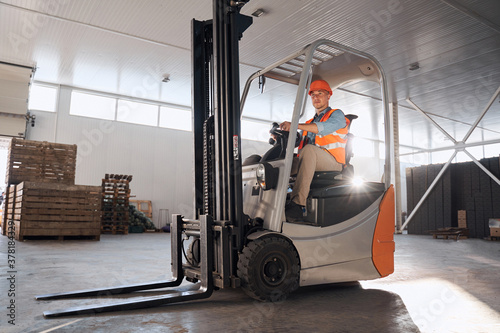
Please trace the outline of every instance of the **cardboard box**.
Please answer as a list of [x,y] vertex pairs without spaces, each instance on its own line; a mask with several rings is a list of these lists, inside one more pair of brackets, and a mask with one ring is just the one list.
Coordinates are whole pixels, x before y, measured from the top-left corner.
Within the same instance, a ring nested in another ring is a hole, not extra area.
[[467,210],[458,210],[458,228],[467,228],[466,211]]
[[489,227],[492,228],[500,228],[500,219],[496,218],[490,218],[489,221]]
[[500,228],[490,228],[490,236],[499,237],[500,237]]

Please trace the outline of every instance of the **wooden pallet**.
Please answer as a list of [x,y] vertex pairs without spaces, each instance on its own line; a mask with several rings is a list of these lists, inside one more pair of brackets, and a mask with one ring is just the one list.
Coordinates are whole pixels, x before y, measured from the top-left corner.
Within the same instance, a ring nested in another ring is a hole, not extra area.
[[22,241],[31,240],[56,240],[60,241],[71,240],[88,240],[99,241],[100,239],[100,234],[98,235],[91,235],[87,236],[83,235],[74,236],[68,235],[70,236],[53,236],[49,235],[41,236],[23,236],[23,237]]
[[132,179],[132,175],[124,175],[106,174],[102,180],[101,191],[101,207],[102,211],[101,218],[101,233],[122,234],[128,234],[129,214],[129,205],[130,191],[129,184]]
[[104,224],[102,225],[101,226],[101,234],[122,234],[126,235],[129,233],[129,229],[128,224],[126,225],[115,225],[117,224],[109,225]]
[[2,235],[6,235],[8,230],[7,225],[8,227],[8,221],[13,219],[13,211],[15,203],[15,185],[8,185],[6,188],[5,192],[4,203],[4,207],[1,227],[2,225]]
[[150,200],[130,200],[130,204],[132,204],[136,206],[137,210],[138,210],[144,213],[148,218],[152,219],[152,204]]
[[10,219],[14,220],[15,230],[15,239],[23,240],[30,236],[51,236],[61,238],[67,237],[88,236],[99,240],[101,216],[100,186],[69,185],[50,183],[23,182],[15,186],[15,196],[11,197],[9,208]]
[[13,138],[10,143],[7,162],[6,181],[7,184],[16,184],[25,181],[53,183],[74,184],[76,165],[77,145],[72,145],[26,140],[18,138]]
[[460,239],[467,239],[469,232],[467,228],[456,228],[451,227],[447,228],[442,228],[435,230],[429,231],[430,234],[432,234],[434,239],[438,239],[440,238],[445,239],[449,239],[449,238],[457,240]]

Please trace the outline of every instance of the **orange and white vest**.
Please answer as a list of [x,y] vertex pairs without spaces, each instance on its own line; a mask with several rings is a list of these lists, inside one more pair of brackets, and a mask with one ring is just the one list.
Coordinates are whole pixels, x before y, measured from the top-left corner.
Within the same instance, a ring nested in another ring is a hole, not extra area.
[[[345,164],[345,148],[347,140],[348,128],[350,122],[346,117],[346,126],[340,129],[333,133],[322,136],[316,133],[314,145],[326,150],[341,164]],[[326,121],[336,109],[331,109],[322,116],[320,122]],[[304,140],[307,135],[307,131],[303,131],[302,135],[302,139],[298,148],[299,150],[299,154],[304,145]],[[308,124],[312,122],[314,117],[306,122]]]

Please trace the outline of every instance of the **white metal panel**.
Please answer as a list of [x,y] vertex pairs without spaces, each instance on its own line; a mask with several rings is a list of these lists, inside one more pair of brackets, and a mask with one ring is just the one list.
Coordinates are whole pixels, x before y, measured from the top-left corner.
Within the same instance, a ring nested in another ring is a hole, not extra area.
[[24,137],[26,124],[25,116],[27,112],[27,106],[32,69],[28,68],[2,63],[0,65],[0,136]]
[[29,77],[27,78],[28,82],[20,82],[12,80],[7,79],[3,76],[0,75],[0,94],[3,98],[3,96],[7,96],[11,98],[18,99],[22,100],[26,102],[29,96]]
[[24,137],[25,130],[26,126],[26,120],[22,117],[16,117],[9,115],[0,114],[0,136],[19,137]]
[[0,113],[18,114],[26,114],[27,110],[27,100],[15,98],[13,98],[6,96],[0,96]]
[[26,114],[27,110],[27,104],[29,92],[29,86],[31,79],[32,69],[13,65],[0,63],[0,113],[18,114]]

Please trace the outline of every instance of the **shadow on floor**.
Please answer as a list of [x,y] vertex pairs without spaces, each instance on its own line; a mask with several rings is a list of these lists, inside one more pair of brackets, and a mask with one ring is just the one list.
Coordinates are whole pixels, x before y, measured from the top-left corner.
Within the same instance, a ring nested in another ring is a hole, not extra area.
[[[353,283],[332,284],[300,288],[285,301],[274,303],[265,303],[254,300],[246,295],[241,289],[226,289],[217,291],[208,299],[139,310],[108,313],[104,314],[76,316],[69,318],[82,319],[57,331],[63,332],[90,329],[94,332],[110,332],[110,327],[117,327],[117,332],[135,332],[139,327],[150,332],[205,332],[209,331],[228,332],[396,332],[419,332],[400,297],[393,293],[376,289],[363,289],[357,281]],[[58,309],[86,304],[113,302],[113,299],[124,300],[125,296],[94,299],[78,299],[44,302],[47,308]],[[130,293],[129,297],[160,295],[161,291]],[[196,285],[183,286],[183,290],[196,289]]]

